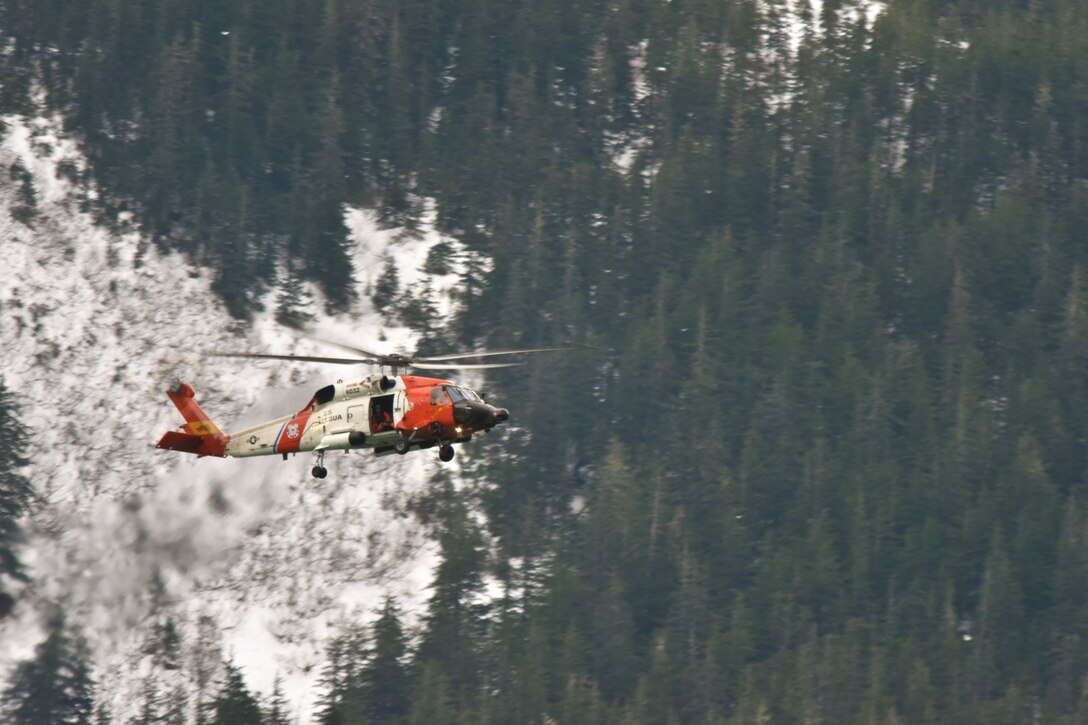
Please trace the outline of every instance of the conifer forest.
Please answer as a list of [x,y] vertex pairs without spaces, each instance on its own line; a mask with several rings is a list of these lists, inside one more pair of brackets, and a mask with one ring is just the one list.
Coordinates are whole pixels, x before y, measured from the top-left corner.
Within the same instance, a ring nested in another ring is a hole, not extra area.
[[[351,304],[355,269],[347,249],[344,204],[378,209],[386,223],[413,226],[433,198],[438,227],[493,263],[464,270],[457,315],[440,320],[426,289],[402,288],[393,270],[373,289],[376,302],[419,332],[426,350],[574,346],[486,376],[486,390],[511,408],[511,429],[478,442],[459,483],[439,475],[413,513],[437,532],[440,558],[425,611],[411,627],[393,597],[371,624],[343,627],[325,659],[316,723],[896,724],[901,723],[1088,723],[1088,6],[1081,0],[822,0],[40,0],[0,0],[0,111],[15,114],[43,101],[79,139],[102,195],[89,202],[101,216],[131,211],[151,240],[213,270],[219,302],[244,324],[286,261],[299,283],[317,284],[329,310]],[[104,722],[80,641],[58,613],[45,640],[2,692],[0,709],[14,723]],[[34,500],[14,433],[0,435],[0,572],[20,575],[17,522]],[[198,709],[200,723],[295,723],[282,699],[257,697],[232,669]],[[0,430],[10,427],[18,396],[0,386]],[[138,723],[188,721],[165,701]]]

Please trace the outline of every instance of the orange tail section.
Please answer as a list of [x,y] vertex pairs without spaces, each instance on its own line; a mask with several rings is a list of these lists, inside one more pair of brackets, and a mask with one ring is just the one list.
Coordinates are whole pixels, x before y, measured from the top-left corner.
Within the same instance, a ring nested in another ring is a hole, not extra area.
[[171,431],[164,434],[157,444],[158,448],[196,454],[200,456],[212,456],[225,457],[227,443],[231,437],[223,433],[194,400],[195,392],[191,386],[179,382],[165,392],[187,421],[181,428],[183,432]]

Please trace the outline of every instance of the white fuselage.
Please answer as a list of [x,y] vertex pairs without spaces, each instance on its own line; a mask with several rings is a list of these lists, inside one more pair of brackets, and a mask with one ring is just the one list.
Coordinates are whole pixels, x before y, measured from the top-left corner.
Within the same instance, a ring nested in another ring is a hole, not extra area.
[[[232,433],[226,448],[226,456],[242,457],[352,448],[379,446],[397,437],[392,427],[403,417],[405,408],[404,385],[400,379],[376,375],[355,383],[338,383],[324,388],[299,412]],[[350,439],[354,432],[356,440],[365,440],[364,444],[353,444]],[[386,389],[380,387],[383,379],[388,381]]]

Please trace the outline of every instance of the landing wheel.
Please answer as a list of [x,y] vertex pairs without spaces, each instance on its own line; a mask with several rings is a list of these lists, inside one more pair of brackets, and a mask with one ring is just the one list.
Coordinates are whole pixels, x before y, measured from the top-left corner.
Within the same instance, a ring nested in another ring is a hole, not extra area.
[[324,479],[327,475],[327,469],[322,466],[314,466],[312,469],[312,473],[313,477],[320,479]]
[[450,445],[442,445],[439,449],[439,459],[443,462],[450,462],[454,457],[454,448]]
[[398,454],[403,455],[407,453],[409,449],[409,445],[407,440],[403,438],[397,438],[393,445],[394,451]]

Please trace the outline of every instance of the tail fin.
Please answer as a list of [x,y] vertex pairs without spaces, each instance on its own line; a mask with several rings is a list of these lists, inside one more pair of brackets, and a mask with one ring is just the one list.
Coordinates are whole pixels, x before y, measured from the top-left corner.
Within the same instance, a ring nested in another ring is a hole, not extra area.
[[181,428],[183,432],[171,431],[164,434],[157,444],[157,448],[193,453],[202,456],[208,455],[225,457],[226,446],[230,436],[223,433],[194,400],[195,392],[191,386],[178,382],[165,392],[187,421]]

